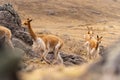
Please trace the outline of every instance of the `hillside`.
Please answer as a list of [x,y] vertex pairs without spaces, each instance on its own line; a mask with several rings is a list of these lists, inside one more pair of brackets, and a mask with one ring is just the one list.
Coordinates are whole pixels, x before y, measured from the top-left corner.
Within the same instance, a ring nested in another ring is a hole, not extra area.
[[[32,27],[35,32],[38,33],[42,33],[53,34],[58,36],[63,39],[64,43],[64,48],[63,46],[62,51],[67,53],[68,54],[74,53],[88,61],[88,63],[92,62],[88,57],[90,57],[85,55],[85,52],[82,47],[85,41],[84,38],[83,38],[87,31],[87,26],[92,27],[93,27],[94,31],[94,35],[95,37],[98,35],[103,37],[103,39],[101,45],[105,47],[106,48],[112,44],[120,38],[120,11],[120,0],[0,0],[0,5],[1,5],[8,2],[13,4],[13,6],[20,16],[22,21],[22,22],[27,18],[29,17],[33,19],[32,23]],[[30,80],[28,79],[35,80],[40,80],[38,79],[45,80],[49,80],[49,78],[51,78],[51,80],[61,79],[60,80],[72,78],[70,79],[72,80],[80,77],[80,74],[84,73],[87,69],[89,67],[88,65],[86,69],[86,64],[82,66],[72,66],[68,67],[64,66],[57,66],[45,64],[40,62],[39,59],[34,59],[25,54],[24,56],[23,54],[22,65],[23,71],[20,71],[20,76],[21,80]],[[55,74],[48,75],[51,71]],[[93,59],[93,62],[97,61],[97,59]],[[33,70],[33,73],[28,71]],[[23,27],[25,27],[24,24]],[[56,74],[55,76],[53,75]]]
[[[30,17],[33,19],[32,26],[34,26],[34,30],[39,33],[43,32],[58,35],[63,38],[66,43],[66,39],[68,42],[68,44],[66,44],[65,49],[66,47],[68,52],[69,47],[67,46],[73,46],[72,48],[74,48],[74,46],[77,43],[83,44],[84,41],[83,36],[86,32],[86,26],[92,26],[94,29],[96,35],[100,35],[104,37],[103,40],[102,44],[105,46],[107,46],[109,45],[118,39],[119,33],[119,29],[120,23],[119,25],[120,19],[120,0],[73,0],[75,1],[71,0],[22,0],[24,1],[18,0],[2,0],[0,3],[1,4],[7,3],[8,2],[12,3],[14,7],[19,14],[22,19],[23,22],[26,18]],[[78,52],[73,49],[70,51],[71,52]],[[74,39],[75,43],[75,44],[72,44],[71,44]],[[68,41],[69,38],[72,41]],[[81,45],[77,45],[77,47],[79,46]]]
[[[18,0],[9,0],[15,7],[17,11],[21,14],[22,18],[31,17],[33,17],[36,21],[36,19],[42,21],[46,20],[52,22],[68,22],[72,20],[72,21],[83,22],[87,23],[98,22],[110,20],[114,20],[118,19],[119,21],[120,15],[120,10],[119,12],[120,6],[120,0],[73,0],[40,0],[22,0],[24,1]],[[7,2],[7,0],[2,0],[4,1],[0,2],[2,4]]]

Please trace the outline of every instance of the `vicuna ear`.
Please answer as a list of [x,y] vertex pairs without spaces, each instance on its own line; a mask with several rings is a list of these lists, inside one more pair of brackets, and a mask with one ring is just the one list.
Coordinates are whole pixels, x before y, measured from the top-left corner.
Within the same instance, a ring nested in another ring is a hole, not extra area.
[[97,39],[99,39],[99,36],[97,34]]
[[100,39],[104,38],[102,37],[101,35]]
[[100,40],[104,37],[101,36],[100,38],[97,34],[97,39]]
[[31,19],[27,18],[28,21]]
[[87,29],[90,30],[90,27],[87,26]]
[[89,30],[93,30],[93,27],[89,27],[87,26],[88,31]]
[[31,22],[33,20],[31,19],[28,21]]
[[90,27],[87,26],[88,32],[89,35],[90,33]]
[[87,33],[90,34],[90,30],[88,29]]

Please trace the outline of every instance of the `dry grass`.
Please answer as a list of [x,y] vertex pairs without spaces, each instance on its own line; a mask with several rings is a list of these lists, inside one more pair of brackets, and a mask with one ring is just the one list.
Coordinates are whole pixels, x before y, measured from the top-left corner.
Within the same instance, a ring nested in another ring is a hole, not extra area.
[[[33,28],[36,33],[41,33],[52,34],[56,35],[60,37],[64,40],[65,43],[63,48],[61,49],[64,51],[70,53],[74,53],[79,55],[89,61],[88,56],[85,55],[86,51],[82,46],[84,43],[83,35],[86,34],[87,29],[86,26],[90,26],[94,28],[95,37],[97,35],[103,36],[102,45],[106,46],[107,47],[117,40],[120,36],[120,10],[120,0],[115,1],[113,0],[22,0],[2,0],[0,3],[1,4],[5,3],[10,1],[10,2],[14,4],[15,8],[18,12],[23,20],[28,17],[34,18],[32,24]],[[47,65],[42,63],[37,59],[32,59],[25,55],[23,58],[22,64],[25,65],[29,65],[28,70],[32,69],[32,68],[37,69],[39,69],[29,73],[25,72],[22,72],[20,76],[21,80],[77,80],[77,79],[82,72],[81,71],[82,69],[84,73],[84,67],[80,66],[64,67]],[[54,74],[49,74],[49,73],[53,73]]]
[[88,66],[89,65],[85,64],[81,66],[68,67],[60,66],[54,66],[44,67],[40,69],[38,69],[32,72],[20,72],[19,75],[21,79],[22,80],[77,80],[78,77],[79,79],[80,75],[81,75],[86,72],[86,71],[88,67]]

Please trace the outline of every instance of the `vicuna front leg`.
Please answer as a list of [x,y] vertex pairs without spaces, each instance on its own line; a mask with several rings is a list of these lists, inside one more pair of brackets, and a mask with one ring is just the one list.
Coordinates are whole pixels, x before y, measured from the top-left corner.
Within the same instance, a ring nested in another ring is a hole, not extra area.
[[90,58],[95,58],[96,56],[95,57],[96,53],[95,55],[96,51],[94,47],[90,52]]
[[51,63],[46,59],[47,55],[49,52],[49,50],[44,50],[44,51],[41,57],[41,61],[44,60],[49,64]]
[[90,45],[88,41],[84,43],[83,48],[84,46],[87,50],[86,56],[89,56],[90,53],[90,49],[89,45]]
[[87,50],[87,56],[90,56],[90,47],[88,45]]

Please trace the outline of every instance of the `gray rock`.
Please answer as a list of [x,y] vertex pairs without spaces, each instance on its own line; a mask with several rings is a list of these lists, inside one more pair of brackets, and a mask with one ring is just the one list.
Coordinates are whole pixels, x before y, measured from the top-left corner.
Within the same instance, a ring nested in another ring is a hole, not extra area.
[[2,6],[0,6],[0,25],[4,26],[8,28],[12,31],[13,37],[17,38],[23,41],[27,44],[32,45],[32,40],[29,34],[27,33],[29,32],[25,32],[26,29],[21,26],[21,20],[19,16],[15,10],[13,8],[11,4],[5,4]]

